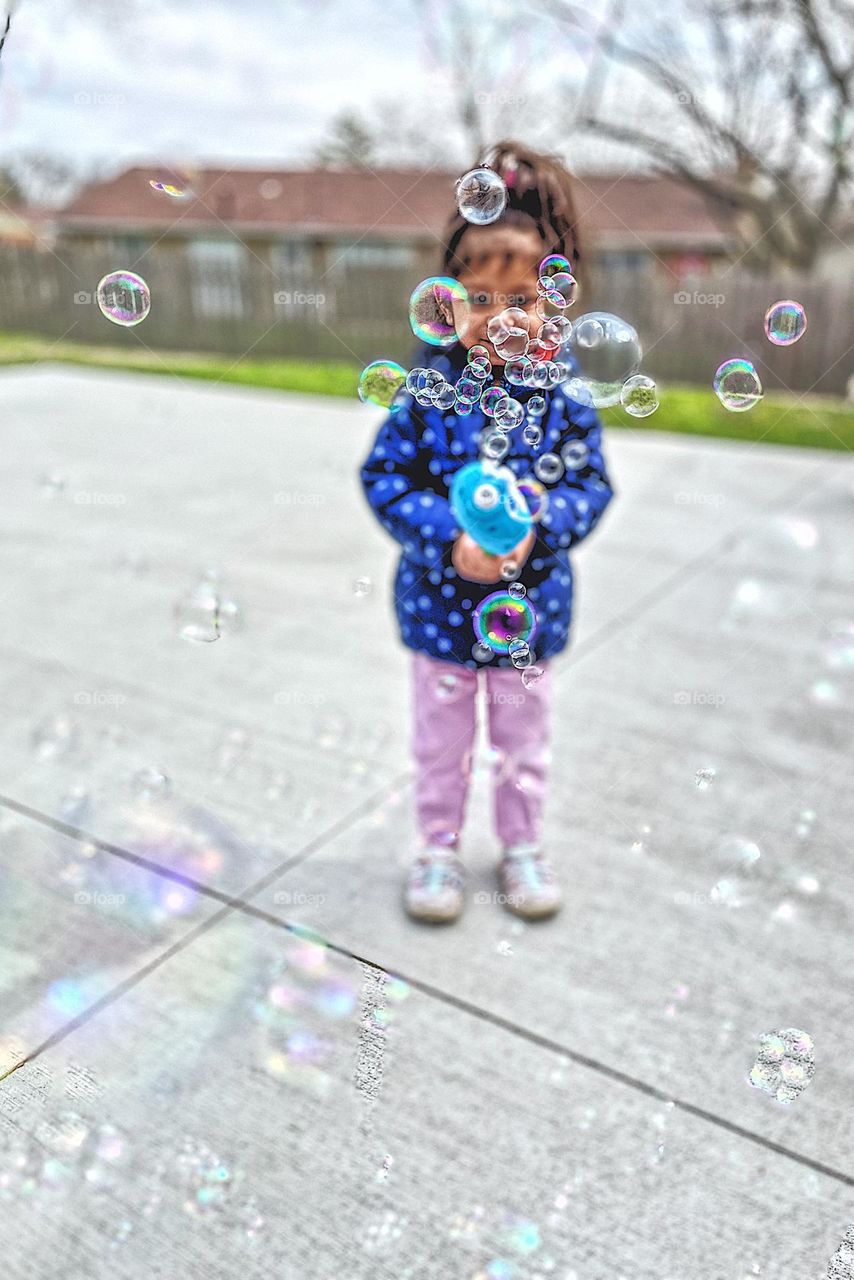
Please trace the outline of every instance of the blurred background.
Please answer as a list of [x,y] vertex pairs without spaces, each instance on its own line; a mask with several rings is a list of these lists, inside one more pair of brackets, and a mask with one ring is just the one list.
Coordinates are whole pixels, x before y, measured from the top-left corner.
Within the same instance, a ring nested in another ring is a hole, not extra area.
[[[243,6],[208,0],[21,0],[0,62],[0,359],[59,357],[190,372],[352,394],[359,365],[378,356],[410,357],[405,301],[415,282],[436,270],[443,228],[452,210],[454,179],[500,137],[510,136],[565,156],[573,170],[587,262],[587,292],[578,311],[604,307],[629,319],[644,337],[646,372],[669,383],[708,386],[718,362],[733,355],[753,359],[767,389],[838,398],[818,407],[847,439],[841,407],[852,372],[849,321],[854,301],[852,170],[854,13],[843,0],[667,0],[640,13],[625,0],[496,2],[485,0],[367,0],[356,9],[333,0],[257,0]],[[106,325],[93,298],[99,278],[121,267],[143,274],[156,301],[142,333]],[[808,311],[809,335],[792,348],[773,348],[761,331],[766,305],[793,296]],[[708,406],[724,434],[736,429]]]

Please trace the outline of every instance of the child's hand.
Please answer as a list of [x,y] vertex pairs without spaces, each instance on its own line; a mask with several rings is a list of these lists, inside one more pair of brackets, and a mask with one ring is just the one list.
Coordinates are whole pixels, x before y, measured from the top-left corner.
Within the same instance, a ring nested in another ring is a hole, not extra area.
[[505,555],[498,556],[487,553],[467,533],[462,533],[455,543],[452,552],[452,563],[458,574],[465,580],[482,583],[492,583],[500,580],[502,567],[508,563],[514,563],[519,569],[527,559],[534,544],[535,536],[532,530],[520,543]]

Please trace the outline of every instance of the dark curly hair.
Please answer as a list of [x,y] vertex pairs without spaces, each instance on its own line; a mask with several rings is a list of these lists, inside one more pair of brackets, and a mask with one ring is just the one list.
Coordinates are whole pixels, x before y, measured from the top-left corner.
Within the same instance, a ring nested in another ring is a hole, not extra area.
[[[537,152],[511,140],[495,143],[481,163],[500,174],[507,186],[507,202],[501,216],[488,226],[511,225],[535,227],[543,244],[543,254],[562,253],[569,259],[576,273],[581,257],[577,216],[572,191],[572,179],[564,164],[558,157]],[[448,226],[443,257],[444,274],[457,275],[469,263],[460,247],[470,224],[458,212]]]

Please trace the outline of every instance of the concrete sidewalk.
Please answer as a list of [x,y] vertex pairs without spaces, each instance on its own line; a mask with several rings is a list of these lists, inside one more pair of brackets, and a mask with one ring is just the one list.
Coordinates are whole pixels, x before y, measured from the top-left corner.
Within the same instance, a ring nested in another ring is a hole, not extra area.
[[[0,609],[0,1066],[30,1059],[0,1082],[0,1232],[11,1277],[269,1277],[291,1280],[709,1280],[819,1280],[854,1214],[852,965],[851,728],[854,709],[854,605],[851,594],[854,472],[843,455],[613,431],[606,449],[619,497],[579,554],[575,647],[561,664],[547,843],[563,870],[568,907],[553,923],[524,927],[496,905],[486,751],[482,751],[464,849],[471,876],[467,913],[455,929],[419,929],[399,909],[400,878],[411,851],[406,658],[395,637],[388,581],[395,548],[366,511],[355,475],[378,419],[361,405],[160,378],[46,367],[5,371],[0,379],[4,439]],[[761,1032],[799,1026],[815,1039],[816,1078],[790,1108],[747,1083]],[[209,568],[242,608],[243,626],[210,645],[180,640],[172,608]]]

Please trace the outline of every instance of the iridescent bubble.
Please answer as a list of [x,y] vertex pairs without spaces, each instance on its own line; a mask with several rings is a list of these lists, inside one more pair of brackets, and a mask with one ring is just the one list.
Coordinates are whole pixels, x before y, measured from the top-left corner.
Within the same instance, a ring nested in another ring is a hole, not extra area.
[[586,386],[590,396],[590,402],[596,407],[606,407],[618,404],[623,383],[638,370],[642,354],[641,346],[636,330],[624,320],[612,314],[603,312],[592,312],[579,317],[569,338],[568,346],[576,367],[576,375]]
[[545,484],[553,484],[560,480],[564,473],[564,465],[560,458],[555,453],[545,453],[536,459],[534,463],[534,471],[537,478]]
[[548,491],[541,482],[533,477],[529,476],[519,481],[517,487],[524,498],[528,507],[531,518],[534,523],[539,523],[548,508],[549,498]]
[[767,310],[764,322],[766,336],[774,344],[780,346],[792,345],[802,337],[807,327],[807,319],[804,308],[799,302],[792,300],[784,300],[775,303]]
[[458,340],[458,332],[465,324],[470,313],[470,302],[468,292],[459,281],[451,277],[430,277],[419,283],[413,291],[409,303],[409,319],[412,330],[416,337],[429,344],[437,346],[449,346]]
[[623,407],[630,415],[640,418],[648,416],[658,408],[659,403],[655,381],[646,375],[636,374],[629,378],[623,385],[620,395],[620,401]]
[[363,403],[379,406],[394,412],[398,410],[401,402],[398,394],[407,382],[407,372],[398,362],[383,359],[372,362],[365,367],[359,378],[358,391],[359,398]]
[[467,366],[468,373],[471,378],[481,382],[488,380],[492,372],[492,367],[490,363],[482,361],[475,361]]
[[507,190],[504,182],[498,173],[486,167],[479,167],[469,171],[460,178],[456,185],[456,198],[460,214],[466,221],[478,225],[484,225],[496,221],[504,210],[507,199]]
[[457,416],[467,416],[471,414],[474,408],[475,402],[463,399],[458,401],[456,405],[456,412]]
[[526,588],[523,583],[516,581],[510,584],[508,588],[508,594],[515,599],[521,599],[525,597],[526,593]]
[[572,267],[568,258],[560,254],[557,253],[546,256],[540,263],[538,269],[538,275],[541,281],[544,279],[548,279],[558,274],[572,274]]
[[520,640],[515,640],[510,643],[508,647],[508,655],[514,668],[521,670],[531,666],[533,659],[529,646],[526,641]]
[[476,361],[484,362],[489,364],[490,358],[488,349],[484,346],[479,344],[471,347],[468,352],[467,359],[468,363],[472,363]]
[[587,465],[589,458],[589,448],[583,440],[575,440],[567,443],[561,451],[561,458],[566,469],[572,471],[580,470]]
[[528,412],[536,416],[540,416],[545,412],[546,406],[546,402],[544,397],[540,395],[533,395],[528,399],[527,406]]
[[156,178],[149,180],[149,185],[152,189],[173,199],[187,199],[194,195],[194,189],[195,175],[185,170],[174,169],[159,172]]
[[525,353],[535,366],[533,378],[536,385],[545,385],[538,381],[538,376],[545,371],[535,367],[539,364],[549,360],[554,351],[553,347],[547,345],[539,336],[535,335],[526,342]]
[[532,447],[538,447],[541,443],[543,439],[543,430],[535,423],[528,422],[524,427],[522,433],[522,438],[525,443]]
[[421,375],[427,371],[420,367],[414,367],[406,376],[405,384],[407,391],[414,395],[422,386]]
[[534,609],[526,598],[516,599],[507,591],[499,591],[485,598],[477,607],[473,616],[473,625],[478,642],[497,654],[506,656],[513,641],[530,641],[537,633],[537,618]]
[[483,391],[480,400],[480,406],[486,416],[493,417],[495,414],[497,406],[505,400],[509,398],[503,388],[496,386],[490,386]]
[[496,338],[492,341],[497,355],[503,360],[520,358],[528,353],[529,339],[527,329],[513,328],[503,334],[500,339]]
[[536,336],[542,344],[553,352],[557,351],[561,345],[564,339],[562,328],[553,321],[547,320],[540,327]]
[[494,416],[495,423],[500,426],[502,430],[509,431],[514,429],[521,425],[525,417],[525,410],[518,400],[507,397],[496,405]]
[[112,272],[102,278],[97,287],[97,299],[100,310],[105,317],[114,323],[124,327],[132,327],[142,322],[149,313],[151,305],[150,291],[144,279],[131,271],[122,270]]
[[713,382],[715,392],[724,408],[731,412],[743,412],[752,409],[762,399],[763,393],[761,382],[753,364],[745,359],[738,358],[728,360],[721,364],[716,372]]
[[805,1032],[797,1028],[784,1028],[760,1036],[756,1061],[749,1074],[749,1082],[755,1087],[771,1095],[779,1103],[788,1105],[797,1099],[809,1084],[815,1072],[814,1049],[812,1038]]
[[479,383],[475,378],[465,376],[460,378],[456,384],[455,390],[457,399],[468,401],[474,403],[480,399],[482,389]]

